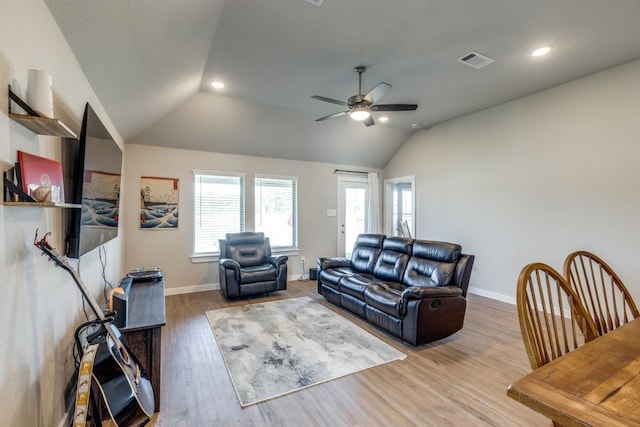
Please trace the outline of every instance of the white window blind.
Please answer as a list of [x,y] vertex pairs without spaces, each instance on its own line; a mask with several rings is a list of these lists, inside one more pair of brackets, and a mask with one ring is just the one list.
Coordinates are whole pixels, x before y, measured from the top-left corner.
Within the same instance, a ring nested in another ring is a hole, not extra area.
[[270,239],[271,246],[277,248],[293,248],[297,246],[297,177],[255,176],[255,230],[264,232]]
[[244,174],[225,174],[202,171],[194,171],[194,236],[193,241],[194,255],[203,254],[219,253],[219,244],[218,239],[224,239],[227,233],[240,232],[245,230],[245,217]]

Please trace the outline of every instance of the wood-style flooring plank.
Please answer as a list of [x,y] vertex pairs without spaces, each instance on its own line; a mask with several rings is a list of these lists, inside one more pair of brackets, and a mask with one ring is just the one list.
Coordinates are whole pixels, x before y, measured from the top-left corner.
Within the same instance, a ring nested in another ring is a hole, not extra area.
[[[300,281],[288,283],[288,290],[256,298],[228,301],[217,291],[166,296],[167,325],[162,329],[162,357],[161,412],[155,415],[151,425],[159,427],[240,426],[319,426],[550,426],[549,420],[506,396],[506,387],[531,370],[521,339],[515,306],[474,295],[469,295],[465,325],[460,332],[443,340],[418,347],[412,347],[375,328],[362,319],[330,304],[317,294],[315,281]],[[407,355],[406,359],[385,364],[242,409],[239,403],[205,314],[207,310],[301,296],[310,296]]]

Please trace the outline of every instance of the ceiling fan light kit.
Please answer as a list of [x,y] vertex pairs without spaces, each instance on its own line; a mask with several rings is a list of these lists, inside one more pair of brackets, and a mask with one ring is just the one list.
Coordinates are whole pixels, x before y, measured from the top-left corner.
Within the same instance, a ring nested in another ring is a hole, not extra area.
[[390,84],[381,82],[366,94],[362,94],[362,75],[367,68],[364,66],[357,66],[354,70],[358,75],[358,94],[352,96],[345,102],[313,94],[312,98],[322,101],[340,105],[348,108],[347,110],[332,114],[315,120],[322,121],[332,118],[347,115],[353,120],[362,122],[367,127],[374,125],[375,122],[371,114],[372,111],[412,111],[417,109],[417,104],[375,104],[388,90],[391,86]]
[[356,121],[363,121],[367,119],[371,114],[369,110],[365,108],[359,107],[360,108],[355,108],[349,112],[349,114],[350,118]]

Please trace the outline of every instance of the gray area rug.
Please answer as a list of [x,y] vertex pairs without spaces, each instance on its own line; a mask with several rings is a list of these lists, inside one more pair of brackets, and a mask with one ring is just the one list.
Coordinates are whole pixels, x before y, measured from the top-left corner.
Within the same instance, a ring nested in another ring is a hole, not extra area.
[[406,355],[395,349],[309,297],[303,297],[207,311],[207,315],[242,407],[250,405],[395,360],[404,359]]

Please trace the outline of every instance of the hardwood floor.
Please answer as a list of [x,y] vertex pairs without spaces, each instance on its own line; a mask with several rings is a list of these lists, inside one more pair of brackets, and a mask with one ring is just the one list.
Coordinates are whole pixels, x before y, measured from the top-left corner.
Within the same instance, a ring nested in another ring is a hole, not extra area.
[[[155,415],[152,425],[159,427],[234,426],[550,426],[549,420],[505,396],[507,385],[530,371],[520,334],[515,306],[469,294],[464,328],[452,337],[420,347],[406,345],[345,311],[330,304],[317,294],[315,281],[289,282],[287,291],[247,300],[229,302],[217,291],[168,296],[166,300],[167,324],[162,331],[162,378],[161,411]],[[406,354],[407,359],[389,363],[242,409],[239,403],[205,314],[207,310],[230,306],[309,295]]]

